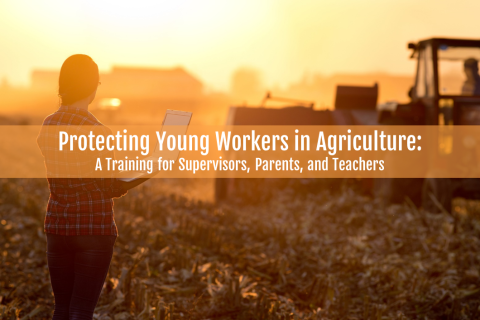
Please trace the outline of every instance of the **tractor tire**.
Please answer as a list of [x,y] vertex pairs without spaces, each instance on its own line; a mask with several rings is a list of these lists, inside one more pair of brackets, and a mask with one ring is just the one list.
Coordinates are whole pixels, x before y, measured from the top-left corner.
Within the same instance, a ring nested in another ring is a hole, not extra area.
[[[453,192],[452,181],[447,178],[439,178],[435,179],[431,178],[424,179],[422,190],[422,206],[425,211],[433,213],[441,213],[443,210],[437,205],[439,204],[449,213],[451,213],[452,205],[452,196]],[[437,201],[431,198],[434,197]]]

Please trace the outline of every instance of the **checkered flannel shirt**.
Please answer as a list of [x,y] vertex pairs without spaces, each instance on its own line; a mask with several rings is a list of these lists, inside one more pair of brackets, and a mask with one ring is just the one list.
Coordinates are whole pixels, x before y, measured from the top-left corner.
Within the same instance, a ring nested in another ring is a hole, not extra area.
[[[117,235],[117,229],[114,218],[113,207],[113,199],[125,195],[127,191],[122,188],[120,181],[114,178],[52,178],[48,176],[50,195],[47,207],[44,228],[46,233],[61,235]],[[93,126],[101,128],[107,134],[111,134],[111,130],[104,126],[87,110],[62,105],[56,112],[46,117],[43,123],[42,129],[37,139],[38,144],[44,157],[47,172],[52,172],[54,166],[72,166],[71,158],[68,162],[62,161],[62,157],[58,155],[58,145],[52,145],[53,139],[48,138],[48,126]],[[113,152],[103,151],[97,151],[96,157],[113,157]],[[78,167],[80,168],[86,164],[79,160]]]

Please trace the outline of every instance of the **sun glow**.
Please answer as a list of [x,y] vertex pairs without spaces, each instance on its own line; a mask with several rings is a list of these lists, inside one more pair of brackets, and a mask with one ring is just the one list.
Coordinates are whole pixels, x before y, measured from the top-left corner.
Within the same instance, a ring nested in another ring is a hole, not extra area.
[[[16,82],[20,80],[27,84],[30,71],[34,68],[57,69],[64,59],[74,53],[90,54],[104,71],[115,65],[162,67],[182,66],[196,74],[208,85],[221,90],[228,89],[232,72],[243,66],[253,67],[261,71],[267,85],[287,85],[308,74],[357,73],[383,71],[392,73],[411,74],[414,68],[408,59],[407,42],[437,35],[449,37],[476,37],[476,13],[480,8],[480,3],[458,3],[455,7],[430,0],[419,3],[411,0],[401,2],[372,0],[357,1],[351,0],[326,1],[256,0],[229,1],[213,0],[188,0],[168,1],[162,0],[114,1],[110,0],[71,2],[59,0],[32,1],[24,0],[0,0],[0,36],[2,48],[0,55],[0,76]],[[436,9],[425,24],[425,15],[434,5]]]
[[113,110],[118,109],[121,105],[121,100],[117,98],[103,98],[98,102],[98,106],[97,108],[101,110]]

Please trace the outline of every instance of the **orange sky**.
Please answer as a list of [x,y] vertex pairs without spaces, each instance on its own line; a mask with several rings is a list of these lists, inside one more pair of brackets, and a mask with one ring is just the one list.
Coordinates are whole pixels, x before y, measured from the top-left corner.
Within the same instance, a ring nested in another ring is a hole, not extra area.
[[433,36],[480,38],[480,1],[401,0],[252,0],[230,1],[226,0],[124,1],[85,0],[76,2],[61,0],[30,1],[22,0],[0,0],[0,78],[6,77],[14,84],[27,85],[31,68],[59,68],[64,59],[75,52],[89,54],[103,70],[108,70],[112,64],[163,67],[182,65],[189,69],[213,89],[228,89],[231,73],[239,67],[246,66],[261,69],[266,85],[286,85],[305,74],[347,72],[355,73],[377,71],[405,74],[413,74],[413,64],[408,59],[407,42]]

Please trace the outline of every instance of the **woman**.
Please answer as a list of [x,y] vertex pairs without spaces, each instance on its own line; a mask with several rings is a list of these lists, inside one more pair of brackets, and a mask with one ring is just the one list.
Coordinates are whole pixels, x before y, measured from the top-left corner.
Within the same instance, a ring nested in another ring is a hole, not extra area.
[[[47,174],[50,192],[45,221],[45,230],[47,241],[47,259],[55,301],[54,320],[67,319],[92,319],[95,307],[99,298],[110,264],[117,232],[113,211],[113,198],[120,197],[126,193],[126,188],[119,180],[112,178],[82,178],[77,176],[56,178],[51,174]],[[51,173],[61,166],[71,168],[81,167],[84,163],[79,160],[72,163],[72,159],[63,159],[56,147],[49,142],[48,133],[53,127],[46,126],[91,126],[100,127],[109,132],[87,109],[94,99],[99,82],[98,66],[89,56],[78,54],[67,58],[61,68],[59,79],[59,96],[61,100],[61,106],[56,112],[46,117],[37,141],[44,156],[47,172]],[[105,157],[100,151],[95,157]]]

